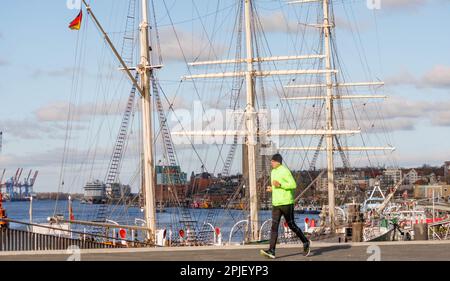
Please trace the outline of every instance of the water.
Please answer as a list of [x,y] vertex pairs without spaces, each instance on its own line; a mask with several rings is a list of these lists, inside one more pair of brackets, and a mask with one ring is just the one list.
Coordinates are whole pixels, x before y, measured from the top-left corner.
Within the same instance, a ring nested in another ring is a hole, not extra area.
[[[218,209],[214,210],[202,209],[190,209],[191,216],[198,222],[200,228],[210,212],[216,212],[214,227],[220,227],[223,242],[228,242],[230,237],[230,232],[233,226],[239,221],[247,219],[247,214],[241,210],[228,210]],[[47,218],[57,214],[61,214],[68,219],[68,201],[33,200],[33,223],[47,223]],[[140,208],[134,207],[126,208],[122,206],[110,206],[111,220],[123,225],[142,225],[143,214]],[[178,221],[180,217],[178,208],[165,208],[165,212],[157,213],[157,218],[158,228],[171,229],[175,237],[180,227]],[[29,222],[29,214],[30,202],[4,202],[3,204],[9,218],[20,221]],[[94,220],[100,205],[81,204],[78,200],[72,203],[72,209],[76,220]],[[238,242],[242,241],[244,228],[245,224],[240,223],[240,227],[236,227],[231,238],[231,242]],[[319,220],[318,215],[310,215],[296,214],[295,219],[297,224],[303,229],[304,227],[304,218]],[[271,210],[260,211],[260,218],[261,224],[271,218]],[[263,228],[263,239],[267,239],[267,236],[270,229],[270,223],[266,223]],[[11,224],[11,228],[17,228],[22,229],[26,226],[18,224]],[[77,231],[83,231],[83,226],[77,226]]]

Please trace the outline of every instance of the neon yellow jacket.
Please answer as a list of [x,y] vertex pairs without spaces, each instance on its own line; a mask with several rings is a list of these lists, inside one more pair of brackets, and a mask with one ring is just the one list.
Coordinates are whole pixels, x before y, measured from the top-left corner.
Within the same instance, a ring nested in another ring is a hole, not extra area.
[[[294,204],[295,197],[295,190],[297,186],[296,182],[288,168],[282,165],[281,165],[276,168],[272,170],[271,174],[272,190],[272,206],[278,206]],[[273,184],[274,181],[278,181],[281,185],[281,187],[276,188]]]

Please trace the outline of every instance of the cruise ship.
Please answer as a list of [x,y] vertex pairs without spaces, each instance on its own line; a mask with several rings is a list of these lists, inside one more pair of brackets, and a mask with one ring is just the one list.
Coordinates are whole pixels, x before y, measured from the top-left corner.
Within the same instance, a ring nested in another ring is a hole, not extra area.
[[106,184],[98,180],[94,180],[96,181],[86,183],[84,187],[84,196],[83,203],[96,204],[102,204],[106,203]]

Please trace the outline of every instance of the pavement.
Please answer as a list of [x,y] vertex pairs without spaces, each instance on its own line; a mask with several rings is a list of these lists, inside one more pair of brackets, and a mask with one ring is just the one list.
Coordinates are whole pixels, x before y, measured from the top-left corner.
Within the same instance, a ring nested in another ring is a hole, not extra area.
[[311,246],[311,253],[309,257],[304,257],[302,253],[302,247],[298,244],[278,245],[276,253],[278,259],[272,260],[262,257],[259,253],[260,249],[265,249],[266,245],[243,245],[216,247],[188,247],[164,248],[118,249],[106,249],[78,250],[35,252],[0,252],[0,261],[62,261],[71,260],[94,261],[365,261],[370,260],[393,261],[450,261],[450,241],[403,241],[399,242],[343,243],[329,243],[313,242]]

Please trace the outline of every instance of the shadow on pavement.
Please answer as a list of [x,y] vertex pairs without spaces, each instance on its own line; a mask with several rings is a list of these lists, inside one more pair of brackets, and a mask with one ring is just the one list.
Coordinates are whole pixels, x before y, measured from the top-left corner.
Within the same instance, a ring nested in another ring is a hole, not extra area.
[[[312,257],[321,255],[323,253],[335,251],[339,250],[343,250],[351,248],[351,246],[349,245],[341,245],[337,246],[323,247],[314,249],[314,247],[312,247],[310,255],[307,257]],[[303,257],[303,250],[301,249],[299,249],[299,251],[295,253],[288,254],[280,256],[277,256],[277,259],[286,258],[295,256],[299,256]]]
[[318,256],[322,254],[323,253],[335,251],[340,250],[350,249],[351,247],[351,245],[341,245],[337,246],[334,246],[317,248],[317,249],[312,248],[311,251],[311,252],[309,257]]

